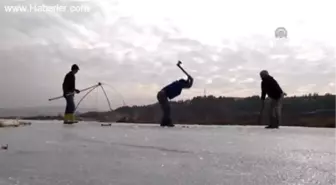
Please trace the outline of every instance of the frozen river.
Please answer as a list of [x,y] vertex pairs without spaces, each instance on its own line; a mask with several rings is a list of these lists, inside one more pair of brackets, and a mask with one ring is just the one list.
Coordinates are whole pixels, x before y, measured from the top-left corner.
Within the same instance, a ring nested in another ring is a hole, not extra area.
[[266,130],[262,127],[216,126],[191,126],[187,128],[180,126],[173,128],[162,128],[156,125],[115,124],[110,127],[101,127],[99,123],[81,123],[74,125],[64,125],[59,122],[32,122],[31,126],[12,128],[0,128],[0,145],[8,144],[8,150],[0,150],[0,185],[143,185],[314,185],[335,185],[335,129],[284,127],[278,130]]

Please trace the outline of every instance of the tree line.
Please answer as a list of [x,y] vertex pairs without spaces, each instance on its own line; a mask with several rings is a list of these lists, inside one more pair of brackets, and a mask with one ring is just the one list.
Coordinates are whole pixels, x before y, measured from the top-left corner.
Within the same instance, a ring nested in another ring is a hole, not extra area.
[[[261,105],[261,101],[259,96],[253,96],[244,98],[226,97],[223,96],[217,97],[211,95],[209,96],[199,96],[188,100],[174,101],[170,101],[172,112],[172,118],[176,124],[191,124],[214,125],[258,125],[258,118]],[[283,103],[283,125],[288,126],[328,127],[335,127],[335,95],[329,94],[319,95],[317,93],[300,96],[285,97]],[[113,121],[135,123],[159,123],[162,114],[159,104],[155,104],[136,106],[123,106],[109,112],[89,112],[79,115],[83,119],[91,119],[105,122]],[[263,115],[261,124],[266,125],[268,121],[267,113],[269,104],[266,99],[266,107]]]

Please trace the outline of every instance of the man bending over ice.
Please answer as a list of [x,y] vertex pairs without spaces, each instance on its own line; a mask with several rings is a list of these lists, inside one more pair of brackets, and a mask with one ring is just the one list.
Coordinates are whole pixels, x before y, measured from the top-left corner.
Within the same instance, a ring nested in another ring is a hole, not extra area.
[[[261,85],[261,95],[262,105],[260,115],[261,115],[264,109],[264,102],[267,94],[270,99],[271,99],[271,104],[269,113],[269,125],[264,128],[270,129],[277,128],[281,125],[281,120],[282,114],[281,116],[282,102],[285,94],[281,88],[278,83],[265,69],[260,72],[260,76],[262,80]],[[274,124],[273,118],[275,117],[276,121]]]
[[182,89],[189,89],[193,84],[193,79],[192,77],[188,75],[188,79],[187,80],[183,79],[178,80],[166,86],[161,90],[158,92],[157,97],[158,101],[161,106],[162,112],[163,112],[163,116],[160,124],[163,128],[165,126],[170,127],[174,127],[174,125],[171,120],[171,114],[170,107],[168,99],[170,99],[170,100],[180,95],[182,91]]

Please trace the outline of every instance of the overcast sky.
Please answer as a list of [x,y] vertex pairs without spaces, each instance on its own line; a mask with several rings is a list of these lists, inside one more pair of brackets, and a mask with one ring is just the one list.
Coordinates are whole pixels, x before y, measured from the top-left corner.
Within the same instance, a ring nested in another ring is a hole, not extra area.
[[[73,63],[79,64],[80,70],[76,77],[78,89],[86,88],[100,81],[112,85],[118,93],[108,86],[105,87],[114,107],[122,105],[122,96],[128,105],[155,103],[157,91],[173,81],[185,76],[176,66],[177,60],[182,60],[185,68],[196,79],[192,89],[184,91],[177,100],[203,95],[205,89],[208,94],[227,96],[247,96],[260,94],[259,70],[266,69],[277,80],[288,95],[299,95],[312,92],[325,93],[335,93],[335,70],[336,28],[334,23],[336,2],[332,0],[216,0],[125,0],[120,1],[108,0],[75,1],[47,0],[43,1],[31,0],[23,1],[1,0],[0,23],[0,74],[0,107],[9,107],[63,105],[64,99],[49,102],[48,98],[62,95],[61,89],[63,79]],[[101,90],[92,94],[83,102],[82,106],[98,106],[108,108]],[[59,9],[53,12],[29,10],[33,5],[67,6],[66,12]],[[288,32],[288,39],[275,39],[274,33],[277,27],[285,27]],[[26,6],[28,12],[9,12],[8,6],[13,5]],[[70,8],[75,6],[82,7],[81,12],[71,12]],[[83,95],[78,95],[77,101]]]

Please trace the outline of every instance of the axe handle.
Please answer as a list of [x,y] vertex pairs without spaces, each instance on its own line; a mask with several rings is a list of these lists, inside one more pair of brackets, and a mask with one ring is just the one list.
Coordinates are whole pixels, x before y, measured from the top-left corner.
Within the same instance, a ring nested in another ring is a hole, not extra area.
[[178,64],[177,66],[188,76],[191,76]]

